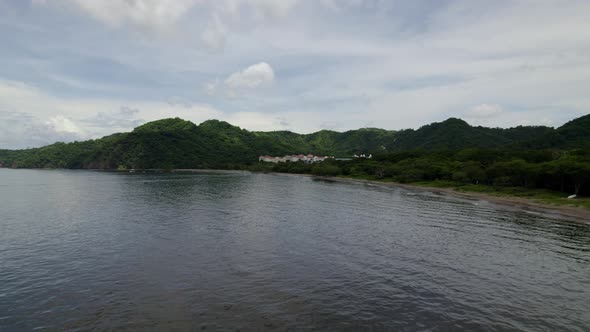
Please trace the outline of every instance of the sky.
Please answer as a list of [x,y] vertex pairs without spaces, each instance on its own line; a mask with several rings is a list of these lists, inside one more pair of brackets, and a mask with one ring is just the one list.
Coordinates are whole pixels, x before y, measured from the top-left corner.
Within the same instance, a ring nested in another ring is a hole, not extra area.
[[451,117],[461,117],[471,124],[498,127],[525,125],[557,126],[590,112],[590,0],[578,0],[214,0],[0,0],[0,148],[38,147],[58,141],[84,140],[130,130],[142,123],[175,116],[198,123],[211,119],[220,119],[249,130],[289,130],[305,134],[324,129],[342,131],[364,127],[392,129],[415,128]]

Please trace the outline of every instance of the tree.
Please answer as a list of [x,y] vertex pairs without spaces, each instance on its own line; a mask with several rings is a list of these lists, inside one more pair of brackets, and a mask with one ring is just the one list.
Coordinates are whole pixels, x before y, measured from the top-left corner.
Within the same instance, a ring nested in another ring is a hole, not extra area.
[[480,163],[475,161],[469,161],[463,164],[463,171],[467,180],[475,184],[479,184],[479,182],[484,180],[485,178],[485,172]]
[[586,182],[590,181],[590,164],[586,162],[587,163],[580,162],[576,160],[566,160],[564,165],[564,172],[570,176],[574,185],[574,194],[578,195],[581,188]]

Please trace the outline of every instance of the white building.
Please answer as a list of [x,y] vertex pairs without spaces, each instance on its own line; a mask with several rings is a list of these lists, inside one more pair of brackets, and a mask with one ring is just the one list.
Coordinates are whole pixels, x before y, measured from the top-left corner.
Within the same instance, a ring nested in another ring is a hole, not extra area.
[[268,156],[259,156],[259,162],[269,162],[273,163],[286,162],[297,162],[301,161],[306,163],[310,163],[321,162],[329,158],[335,158],[332,156],[315,156],[312,154],[303,155],[302,153],[298,155],[286,155],[282,157]]

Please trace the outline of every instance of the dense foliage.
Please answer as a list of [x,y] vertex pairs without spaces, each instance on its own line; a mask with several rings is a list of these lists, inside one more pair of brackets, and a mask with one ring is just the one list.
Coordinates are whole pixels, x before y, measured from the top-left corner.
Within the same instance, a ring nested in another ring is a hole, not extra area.
[[424,126],[417,130],[405,130],[400,132],[397,136],[395,142],[388,147],[388,151],[400,151],[412,149],[421,149],[434,150],[449,149],[456,150],[466,148],[481,148],[485,149],[496,148],[512,148],[523,142],[539,140],[546,135],[551,133],[554,129],[548,127],[536,126],[525,127],[521,126],[507,129],[479,127],[472,127],[464,121],[456,118],[452,118],[445,121]]
[[[305,135],[286,131],[264,132],[251,132],[221,121],[210,120],[198,125],[178,118],[155,121],[141,126],[131,132],[111,135],[100,139],[69,143],[56,143],[45,147],[22,150],[0,150],[0,167],[35,168],[140,169],[243,168],[329,175],[369,176],[404,182],[443,180],[504,186],[516,186],[557,189],[567,192],[585,192],[588,175],[590,140],[590,114],[555,129],[547,127],[517,127],[509,129],[474,127],[459,119],[452,118],[445,121],[424,126],[417,130],[390,131],[372,128],[365,128],[341,133],[325,130]],[[371,160],[357,160],[346,162],[327,162],[313,166],[299,163],[264,165],[257,163],[258,155],[279,155],[300,153],[342,156],[365,153],[377,155]]]
[[549,189],[574,194],[590,194],[590,150],[575,150],[567,152],[558,152],[553,150],[513,151],[487,150],[472,148],[454,152],[449,150],[436,152],[417,150],[378,155],[371,159],[356,159],[348,161],[331,160],[316,164],[305,164],[301,162],[274,164],[261,164],[250,166],[247,170],[266,171],[334,176],[341,175],[361,178],[389,180],[404,183],[447,181],[459,184],[480,184],[501,187],[516,187]]

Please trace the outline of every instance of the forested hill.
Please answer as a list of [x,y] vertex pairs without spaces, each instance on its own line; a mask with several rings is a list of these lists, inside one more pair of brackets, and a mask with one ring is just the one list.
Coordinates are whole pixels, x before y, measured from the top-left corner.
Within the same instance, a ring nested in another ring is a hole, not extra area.
[[451,118],[443,122],[426,125],[417,130],[404,130],[399,132],[395,141],[391,145],[391,150],[409,150],[414,149],[437,150],[460,150],[466,148],[480,148],[485,149],[508,148],[512,148],[517,146],[523,142],[527,142],[533,140],[539,140],[554,131],[553,128],[541,126],[521,126],[507,129],[479,127],[470,126],[467,122],[460,119]]
[[542,126],[526,127],[521,126],[508,129],[477,127],[471,126],[463,120],[452,118],[442,122],[430,124],[414,130],[391,131],[373,128],[366,128],[344,132],[338,132],[325,130],[305,135],[287,131],[259,132],[248,131],[225,122],[214,120],[205,121],[199,125],[177,118],[154,121],[135,128],[132,132],[115,134],[100,139],[70,143],[57,143],[40,148],[21,150],[0,150],[0,166],[28,168],[94,168],[103,169],[130,168],[214,168],[256,162],[259,155],[277,155],[307,153],[341,156],[363,153],[378,154],[410,150],[459,150],[467,148],[494,149],[557,149],[590,148],[590,114],[569,122],[557,129]]

